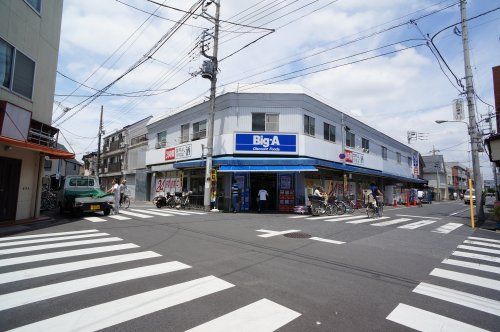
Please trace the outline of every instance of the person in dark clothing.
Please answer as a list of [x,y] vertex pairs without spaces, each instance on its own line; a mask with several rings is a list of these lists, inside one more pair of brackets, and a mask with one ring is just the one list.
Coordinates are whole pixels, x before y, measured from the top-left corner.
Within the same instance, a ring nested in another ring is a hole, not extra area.
[[231,195],[232,209],[233,213],[235,213],[239,211],[239,203],[240,193],[240,189],[236,181],[233,181],[233,184],[231,188]]

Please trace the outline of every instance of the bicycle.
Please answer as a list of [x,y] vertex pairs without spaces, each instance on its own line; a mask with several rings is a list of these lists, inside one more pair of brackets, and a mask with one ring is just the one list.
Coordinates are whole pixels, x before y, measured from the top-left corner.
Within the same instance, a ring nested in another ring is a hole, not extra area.
[[130,204],[130,198],[127,193],[124,193],[124,194],[120,203],[119,207],[122,208],[126,209],[129,208]]

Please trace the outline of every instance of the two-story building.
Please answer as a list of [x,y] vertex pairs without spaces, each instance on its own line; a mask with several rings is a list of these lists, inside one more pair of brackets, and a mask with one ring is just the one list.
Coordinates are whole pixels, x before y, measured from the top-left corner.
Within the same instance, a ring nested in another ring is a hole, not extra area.
[[126,131],[124,127],[104,137],[103,140],[101,159],[99,174],[101,187],[107,189],[111,187],[112,179],[121,179],[123,176],[123,171],[126,167],[125,150],[126,152],[126,143],[125,139]]
[[[257,92],[253,93],[224,93],[216,98],[213,162],[217,180],[218,202],[227,208],[232,181],[236,181],[242,190],[242,211],[255,210],[257,203],[257,192],[263,188],[270,194],[269,209],[277,211],[291,211],[296,204],[306,204],[315,186],[323,186],[327,192],[339,196],[349,194],[360,200],[362,191],[375,181],[385,192],[386,201],[391,203],[407,193],[407,189],[426,182],[419,178],[419,153],[410,147],[299,90],[294,92],[276,93]],[[154,117],[148,122],[149,148],[146,155],[146,161],[151,173],[151,196],[168,191],[192,190],[195,204],[203,205],[204,175],[208,102],[204,102],[173,114]]]
[[95,151],[93,152],[87,153],[84,155],[82,157],[84,172],[83,170],[84,175],[88,176],[91,175],[93,176],[97,174],[97,152]]
[[469,170],[464,166],[457,162],[445,162],[446,166],[451,168],[451,173],[453,190],[458,194],[463,194],[466,190],[468,186],[467,182],[470,176]]
[[0,5],[0,223],[12,221],[39,217],[41,191],[45,157],[71,159],[75,154],[57,148],[58,130],[51,126],[53,102],[61,27],[63,0],[1,0]]
[[447,174],[443,155],[431,155],[427,156],[423,156],[425,166],[423,170],[423,176],[428,182],[429,187],[433,187],[434,199],[437,200],[447,200],[449,197],[449,187],[447,179]]

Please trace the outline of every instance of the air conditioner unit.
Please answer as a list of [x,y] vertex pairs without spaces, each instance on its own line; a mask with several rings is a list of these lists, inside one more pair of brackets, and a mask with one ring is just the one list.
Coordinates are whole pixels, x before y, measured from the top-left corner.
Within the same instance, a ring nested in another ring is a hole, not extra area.
[[105,151],[108,152],[109,152],[110,148],[108,145],[106,148],[105,146]]

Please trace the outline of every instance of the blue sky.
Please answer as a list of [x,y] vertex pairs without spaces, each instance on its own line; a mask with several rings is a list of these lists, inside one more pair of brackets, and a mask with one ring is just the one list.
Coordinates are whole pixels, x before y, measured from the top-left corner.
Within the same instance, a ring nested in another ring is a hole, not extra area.
[[[275,19],[264,27],[272,28],[283,27],[221,63],[219,83],[236,82],[243,86],[295,70],[344,57],[392,43],[397,44],[365,55],[370,56],[421,43],[420,41],[400,42],[409,39],[423,37],[414,25],[410,24],[331,50],[327,49],[447,6],[451,7],[417,22],[422,33],[432,35],[443,27],[460,21],[459,8],[455,1],[421,0],[409,1],[397,0],[363,1],[359,0],[319,1],[250,1],[222,0],[221,18],[258,26]],[[451,102],[460,96],[440,70],[435,58],[425,45],[370,60],[284,81],[279,84],[298,84],[331,105],[405,143],[408,129],[426,133],[429,140],[412,142],[412,146],[426,155],[434,146],[442,151],[447,161],[458,161],[469,166],[469,154],[465,126],[460,124],[436,125],[435,119],[452,119]],[[85,84],[100,90],[129,67],[172,26],[172,22],[156,17],[141,25],[149,16],[114,0],[67,0],[64,9],[58,70],[76,80],[84,81],[97,69]],[[96,137],[100,106],[105,106],[105,130],[109,132],[147,116],[167,112],[203,95],[210,86],[207,80],[197,77],[176,90],[142,98],[103,96],[80,111],[76,106],[58,121],[65,136],[78,154],[96,149]],[[119,93],[149,89],[155,81],[154,89],[168,89],[182,82],[198,69],[202,61],[195,43],[203,27],[210,27],[209,23],[199,18],[192,19],[167,42],[154,57],[111,88],[108,92]],[[470,40],[475,89],[484,101],[493,104],[493,93],[491,68],[500,64],[500,10],[470,22]],[[454,73],[461,79],[464,75],[461,38],[450,29],[436,37],[435,43]],[[223,58],[264,33],[259,32],[239,33],[250,30],[226,24],[222,25],[220,54]],[[498,0],[473,0],[468,2],[468,17],[474,16],[499,6]],[[82,86],[72,97],[55,96],[66,107],[73,107],[94,92]],[[55,94],[70,94],[78,85],[58,74]],[[151,13],[159,7],[144,0],[119,0]],[[176,20],[183,14],[162,7],[155,12],[164,18]],[[482,154],[484,178],[492,178],[487,156]],[[194,1],[167,1],[172,6],[187,9]],[[233,16],[249,7],[260,11],[260,16],[244,17],[249,11]],[[478,113],[487,114],[488,107],[478,101]],[[330,64],[337,65],[361,58],[357,56]],[[54,119],[61,114],[61,107],[55,106]],[[325,52],[302,60],[298,59],[319,51]],[[140,32],[127,39],[139,27]],[[277,69],[257,74],[280,65]],[[124,46],[113,53],[124,42]],[[98,68],[109,57],[108,62]]]

